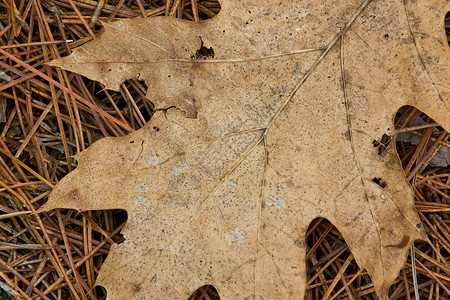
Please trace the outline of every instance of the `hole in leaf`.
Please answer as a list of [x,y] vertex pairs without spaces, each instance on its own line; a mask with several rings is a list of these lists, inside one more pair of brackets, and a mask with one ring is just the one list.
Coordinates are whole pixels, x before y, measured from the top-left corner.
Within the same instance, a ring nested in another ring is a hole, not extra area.
[[381,178],[376,177],[371,180],[378,185],[382,188],[383,188],[387,187],[387,183],[386,182],[381,179],[383,178]]
[[378,148],[378,155],[382,156],[384,153],[389,144],[390,144],[391,138],[389,135],[385,134],[383,134],[383,135],[379,141],[377,140],[375,140],[372,142],[373,146]]
[[196,290],[189,298],[189,300],[201,300],[205,299],[216,300],[220,300],[220,297],[217,291],[214,286],[210,285],[204,285]]
[[445,17],[445,30],[447,38],[447,41],[450,47],[450,12],[447,12],[446,16]]
[[192,54],[191,59],[201,59],[214,58],[214,51],[212,47],[208,47],[210,48],[204,46],[204,43],[201,37],[200,36],[201,44],[200,48],[196,51],[195,55],[193,55]]
[[107,292],[105,288],[103,286],[98,285],[96,285],[93,291],[95,295],[96,295],[98,300],[105,300],[107,297]]

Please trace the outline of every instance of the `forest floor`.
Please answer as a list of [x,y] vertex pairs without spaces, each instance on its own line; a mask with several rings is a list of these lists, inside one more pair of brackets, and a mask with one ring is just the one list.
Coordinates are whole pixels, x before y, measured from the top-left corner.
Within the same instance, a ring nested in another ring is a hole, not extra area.
[[[37,73],[36,69],[53,78],[92,103],[114,118],[120,119],[136,131],[146,124],[153,114],[153,105],[145,99],[146,85],[137,79],[127,79],[121,92],[107,91],[98,83],[68,72],[59,72],[46,65],[50,60],[67,55],[73,49],[95,38],[102,29],[101,23],[127,18],[162,16],[169,14],[195,22],[213,17],[220,11],[220,4],[215,0],[183,0],[167,1],[141,0],[124,1],[84,0],[4,0],[0,5],[0,47],[26,63],[25,67],[0,54],[0,277],[1,299],[6,299],[5,293],[16,299],[105,299],[105,290],[95,286],[95,280],[111,246],[105,235],[117,243],[124,242],[119,230],[125,225],[127,214],[122,210],[91,211],[81,214],[73,210],[61,209],[36,216],[28,214],[46,202],[51,189],[46,182],[55,184],[77,166],[73,156],[104,136],[122,136],[129,133],[89,107],[62,93]],[[439,144],[440,151],[428,151],[437,137],[444,133],[443,129],[427,116],[412,107],[406,107],[398,112],[395,124],[399,132],[395,144],[407,176],[415,190],[416,208],[429,235],[430,244],[416,241],[413,251],[415,260],[409,256],[405,265],[390,291],[390,299],[414,299],[415,286],[421,299],[449,299],[444,287],[450,287],[450,206],[450,167],[444,161],[449,158],[450,143],[444,139]],[[333,289],[329,299],[376,299],[370,278],[364,270],[360,270],[339,231],[326,219],[317,219],[312,222],[306,237],[308,248],[307,272],[308,276],[307,299],[320,299],[329,288]],[[219,295],[212,286],[203,286],[192,295],[192,299],[218,299]],[[382,151],[393,139],[386,136],[377,147]],[[341,268],[347,260],[351,260],[347,268]],[[440,261],[446,258],[447,266]],[[415,268],[410,265],[417,261]]]

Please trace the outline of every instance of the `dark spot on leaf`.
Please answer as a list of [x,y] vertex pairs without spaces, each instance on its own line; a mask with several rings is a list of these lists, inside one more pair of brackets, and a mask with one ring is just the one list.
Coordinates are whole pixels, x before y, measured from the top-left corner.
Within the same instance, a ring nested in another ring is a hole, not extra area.
[[387,38],[389,37],[389,34],[385,34],[384,37]]
[[378,178],[376,177],[371,180],[378,185],[383,188],[387,187],[387,183],[380,178]]
[[378,153],[381,157],[383,155],[386,149],[390,143],[391,141],[391,137],[385,134],[384,133],[380,141],[375,140],[372,142],[373,146],[378,148]]
[[69,197],[72,198],[78,198],[79,194],[79,190],[77,189],[72,190],[69,194]]
[[407,235],[403,235],[403,237],[399,244],[392,246],[398,248],[403,248],[407,246],[410,239],[411,238]]
[[137,282],[132,282],[130,285],[131,290],[133,293],[133,294],[137,293],[142,290],[141,284],[135,283]]
[[346,130],[345,134],[344,132],[344,138],[345,136],[346,140],[350,141],[350,134],[349,130]]

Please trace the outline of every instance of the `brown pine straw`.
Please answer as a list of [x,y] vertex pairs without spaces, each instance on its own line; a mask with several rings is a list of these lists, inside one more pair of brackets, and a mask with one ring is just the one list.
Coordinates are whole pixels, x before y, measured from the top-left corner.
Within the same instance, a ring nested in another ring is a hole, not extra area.
[[[104,136],[122,136],[140,128],[152,117],[153,105],[144,99],[146,86],[135,78],[126,81],[119,92],[107,91],[99,84],[75,74],[48,66],[48,61],[70,54],[73,49],[97,37],[102,29],[102,23],[127,18],[141,18],[167,15],[196,22],[214,17],[221,9],[217,0],[22,0],[1,0],[0,5],[0,276],[0,287],[8,287],[10,295],[18,299],[105,299],[105,291],[95,285],[95,280],[112,244],[124,242],[120,232],[126,222],[126,212],[118,210],[79,212],[61,208],[41,215],[33,213],[44,203],[55,184],[76,166],[74,156]],[[421,299],[448,299],[450,282],[450,170],[448,166],[435,166],[432,159],[445,148],[450,149],[449,135],[439,125],[414,108],[407,107],[400,110],[395,121],[396,132],[393,137],[379,137],[379,142],[385,145],[394,138],[398,141],[400,136],[410,134],[419,138],[418,146],[407,142],[392,142],[390,146],[396,146],[406,174],[415,191],[416,207],[429,237],[429,243],[416,241],[414,250],[416,269],[412,272],[410,256],[390,290],[390,299],[414,299],[413,273],[417,277],[417,286]],[[320,217],[312,222],[305,238],[307,243],[306,264],[308,279],[306,299],[375,299],[374,288],[366,271],[359,269],[347,245],[336,227]],[[219,299],[219,295],[212,285],[199,288],[189,299]],[[411,120],[418,116],[426,122],[422,125],[410,125]],[[450,27],[450,18],[446,17],[447,31]]]

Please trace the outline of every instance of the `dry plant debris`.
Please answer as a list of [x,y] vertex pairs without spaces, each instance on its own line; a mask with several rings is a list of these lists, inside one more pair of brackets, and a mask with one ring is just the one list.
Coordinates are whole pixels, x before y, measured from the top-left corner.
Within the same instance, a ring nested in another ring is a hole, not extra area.
[[[154,162],[146,151],[156,145],[140,144],[145,129],[150,136],[171,132],[167,139],[179,143],[167,145],[165,155],[170,156],[170,151],[178,151],[188,144],[190,139],[204,141],[204,148],[196,151],[204,151],[213,143],[215,147],[227,130],[242,131],[242,124],[219,124],[225,120],[218,118],[215,120],[214,111],[228,107],[228,120],[240,117],[245,119],[255,115],[271,118],[271,109],[252,112],[238,106],[249,100],[256,86],[262,89],[260,84],[275,82],[270,80],[259,82],[256,77],[247,81],[234,79],[237,85],[231,90],[222,90],[222,81],[212,86],[198,84],[207,74],[211,75],[205,79],[213,81],[221,75],[217,65],[207,61],[239,59],[243,53],[236,52],[236,57],[228,57],[227,46],[217,42],[212,35],[189,36],[184,30],[218,22],[219,17],[234,16],[235,25],[243,20],[235,15],[243,12],[229,3],[222,3],[222,14],[201,25],[184,23],[179,27],[179,20],[161,21],[169,24],[159,38],[165,43],[174,43],[181,35],[186,37],[186,42],[194,45],[186,58],[181,58],[201,66],[191,72],[186,72],[182,63],[178,69],[165,68],[158,63],[159,72],[155,75],[149,71],[137,72],[123,84],[114,86],[114,77],[107,87],[119,89],[118,93],[105,90],[104,87],[93,81],[89,81],[76,74],[53,68],[44,64],[53,59],[72,53],[71,49],[94,38],[97,41],[108,36],[108,29],[98,38],[98,32],[103,27],[96,20],[98,17],[104,25],[115,18],[137,18],[165,14],[195,20],[207,16],[212,17],[220,10],[217,2],[175,1],[172,3],[147,3],[146,1],[16,1],[16,6],[7,1],[3,5],[4,18],[1,20],[2,58],[1,67],[4,68],[0,94],[4,100],[0,106],[0,112],[3,110],[1,152],[2,152],[1,209],[1,276],[4,279],[3,287],[24,298],[67,299],[94,299],[105,297],[101,290],[93,290],[95,279],[110,245],[123,241],[118,233],[123,229],[125,217],[123,211],[75,211],[58,209],[38,215],[28,215],[23,212],[36,210],[44,203],[52,187],[68,172],[77,167],[72,157],[103,136],[121,136],[140,128],[150,120],[144,129],[121,138],[125,148],[131,140],[135,147],[123,155],[123,163],[111,160],[111,154],[120,157],[119,148],[115,154],[102,152],[108,149],[100,145],[109,143],[118,149],[118,142],[102,140],[79,157],[79,165],[72,178],[86,166],[88,158],[94,163],[93,168],[106,168],[103,162],[111,163],[108,171],[118,177],[127,175],[125,182],[140,179],[130,173],[123,174],[141,163],[136,158],[145,159],[141,155],[147,155],[146,164]],[[411,69],[397,73],[406,76],[397,80],[401,82],[408,77],[416,84],[413,91],[410,85],[403,86],[402,93],[387,95],[389,105],[379,106],[377,111],[370,109],[367,114],[358,116],[374,123],[366,126],[366,134],[370,131],[369,146],[364,142],[356,151],[369,152],[381,165],[387,160],[396,160],[394,143],[389,143],[390,135],[396,136],[392,119],[401,105],[408,104],[417,107],[431,116],[434,120],[425,118],[430,125],[422,128],[408,128],[408,122],[417,111],[409,106],[405,112],[397,115],[396,128],[421,136],[421,143],[416,146],[400,143],[399,151],[408,179],[415,189],[416,205],[433,248],[427,243],[416,244],[416,276],[412,276],[408,261],[398,278],[382,278],[381,281],[394,281],[389,293],[392,299],[410,298],[413,277],[418,279],[419,293],[431,299],[448,296],[449,268],[447,263],[449,256],[448,206],[449,169],[431,168],[429,162],[439,147],[448,147],[448,134],[433,121],[448,129],[448,113],[429,104],[437,103],[434,89],[422,89],[429,86],[419,58],[423,59],[438,87],[445,86],[445,69],[438,70],[448,60],[448,48],[436,47],[435,43],[443,38],[445,8],[436,4],[431,9],[443,8],[439,12],[421,12],[422,15],[414,15],[411,32],[419,31],[413,25],[423,26],[421,22],[437,22],[420,33],[402,41],[399,52],[409,55],[401,58],[412,63],[407,66]],[[318,52],[294,53],[289,62],[282,57],[274,57],[271,62],[279,75],[288,74],[288,68],[293,59],[299,63],[289,67],[300,72],[294,78],[284,77],[287,82],[284,92],[280,87],[275,94],[262,95],[259,104],[267,104],[267,109],[283,102],[283,98],[274,98],[274,103],[263,102],[279,94],[287,96],[299,79],[306,78],[280,115],[295,111],[295,105],[324,102],[324,107],[310,106],[320,110],[328,110],[325,103],[331,92],[337,99],[346,91],[348,104],[354,99],[357,89],[364,91],[364,85],[358,85],[358,77],[374,69],[376,78],[383,78],[383,67],[399,68],[398,64],[388,64],[379,56],[376,61],[367,61],[366,50],[360,48],[365,65],[357,75],[352,73],[358,71],[351,67],[354,43],[368,43],[364,46],[387,42],[380,52],[392,51],[394,47],[388,48],[389,43],[396,43],[397,24],[384,24],[387,28],[381,39],[372,20],[372,35],[360,36],[364,26],[360,23],[369,11],[394,6],[401,15],[409,10],[403,3],[384,3],[375,0],[362,10],[350,27],[345,27],[346,16],[353,15],[362,3],[355,3],[342,10],[342,17],[333,20],[338,26],[330,30],[320,29],[317,40],[306,41],[306,33],[302,41],[320,44]],[[306,256],[308,286],[297,286],[297,289],[306,289],[306,297],[309,299],[349,297],[351,299],[374,297],[376,288],[380,293],[380,279],[355,249],[354,236],[328,210],[327,204],[315,205],[325,213],[309,215],[297,224],[300,227],[294,230],[297,244],[303,247],[303,254],[296,254]],[[319,113],[289,119],[279,124],[302,122],[308,124],[312,132],[309,138],[315,143],[327,145],[321,148],[332,151],[327,154],[325,151],[316,155],[330,155],[331,152],[342,151],[339,136],[331,138],[317,132],[318,124],[326,122],[334,132],[342,130],[344,134],[349,125],[348,121],[332,126],[332,118],[324,121]],[[87,208],[85,195],[79,196],[72,189],[68,195],[73,200],[69,206],[78,209],[128,208],[128,223],[125,231],[126,242],[112,247],[116,253],[127,244],[142,242],[133,238],[133,228],[140,224],[132,213],[125,204],[127,198],[134,200],[131,204],[139,204],[141,199],[132,193],[137,189],[121,198],[121,202]],[[369,171],[365,179],[372,190],[395,195],[392,191],[404,191],[405,186],[399,165],[389,165],[394,171],[370,165],[364,168],[383,171],[382,174]],[[201,288],[191,296],[192,299],[213,299],[219,295],[226,299],[230,298],[229,293],[240,293],[239,289],[225,290],[221,282],[197,277],[201,263],[193,262],[195,265],[186,272],[180,270],[185,280],[205,279],[187,287],[186,297],[203,284],[214,284],[219,294],[210,286]],[[321,172],[334,173],[337,169],[329,166],[338,162],[333,157],[323,163],[318,173],[305,176],[308,180],[317,180],[323,188],[319,194],[331,193],[338,187],[331,175],[321,175]],[[184,86],[175,80],[175,83],[168,82],[166,71],[172,76],[192,76],[197,95],[195,103],[186,95],[179,96],[167,87]],[[242,218],[242,214],[252,215],[252,211],[239,209],[240,216],[230,217],[225,223],[222,217],[208,218],[218,206],[206,207],[196,222],[204,225],[211,221],[219,227],[232,221],[231,218]],[[182,180],[174,180],[168,191],[182,194],[183,187],[177,186],[202,175],[190,174],[188,178],[184,166],[169,168],[165,175],[182,176]],[[289,37],[277,35],[281,40],[276,52],[269,51],[274,45],[263,45],[266,49],[258,49],[254,57],[283,53],[283,46],[290,51],[300,49],[301,44],[285,44]],[[247,193],[264,202],[266,211],[276,209],[280,201],[275,197],[263,199],[251,184],[258,185],[258,179],[245,178],[250,183]],[[277,149],[285,151],[289,142],[284,147],[272,147],[275,133],[267,133],[261,141],[266,141],[266,148],[255,138],[254,148],[265,148],[261,156],[268,158]],[[215,153],[217,149],[212,148],[208,154],[213,164],[219,164],[213,160],[215,154],[225,165],[239,145],[235,142],[227,152]],[[235,62],[238,74],[251,66],[254,77],[268,62]],[[389,250],[406,253],[409,244],[417,235],[411,234],[408,242],[401,235],[388,238],[399,238]],[[205,237],[205,245],[208,245],[212,251],[223,251],[224,248],[233,246],[216,237]],[[140,288],[138,279],[122,291],[132,292],[136,298],[145,297],[152,293],[147,291],[145,284]],[[322,73],[316,71],[335,70],[331,85],[313,86]],[[111,263],[102,267],[103,283],[112,299],[119,298],[111,288],[113,281],[105,282],[105,271],[114,267]],[[146,189],[164,189],[164,182],[155,180],[150,185],[138,187],[143,191]],[[251,134],[256,136],[258,132],[237,134],[224,141],[224,144],[232,139],[251,139]],[[325,39],[338,36],[334,46],[329,47],[319,64],[313,65],[331,42]],[[232,229],[227,235],[232,245],[243,232]],[[161,76],[165,80],[147,80],[145,84],[139,80],[146,76]],[[317,215],[331,220],[343,234],[345,241],[337,229],[321,218],[312,221]],[[276,15],[284,8],[279,6],[266,8],[269,13]],[[251,19],[247,25],[250,31],[263,24]],[[247,84],[248,95],[239,94],[238,86]],[[237,43],[237,49],[254,50],[251,45]],[[401,269],[404,255],[395,261],[394,268]],[[283,222],[278,229],[289,230],[292,222]],[[301,274],[305,268],[304,259],[297,257]],[[195,243],[198,232],[191,233],[190,239],[183,242]],[[276,280],[262,278],[270,281],[264,288],[275,288]],[[340,110],[351,109],[356,112],[359,109],[344,103]],[[351,136],[359,141],[364,140],[356,129]],[[205,159],[194,159],[190,168],[205,162]],[[412,193],[401,209],[410,209]],[[448,107],[448,99],[445,92],[437,89]],[[289,241],[277,240],[277,246],[287,247]],[[315,87],[313,98],[308,99],[308,88]],[[153,20],[152,27],[161,29],[160,20]],[[194,197],[193,193],[202,193],[203,186],[184,197]],[[262,270],[276,264],[272,262],[261,265]],[[351,213],[358,207],[346,207],[345,213]],[[189,208],[174,217],[186,217]],[[235,284],[242,285],[246,280],[239,277]],[[313,17],[318,8],[307,8]],[[161,296],[170,297],[173,291],[167,290]],[[232,39],[227,39],[228,49],[233,48]],[[171,205],[187,205],[180,199]],[[358,269],[354,258],[367,270]],[[442,18],[426,18],[427,15],[442,15]],[[138,268],[144,268],[149,262],[142,261]],[[153,238],[150,233],[135,237],[143,239],[145,236]],[[89,158],[89,153],[97,153],[96,159]],[[367,98],[375,98],[376,88]],[[418,49],[415,53],[411,43],[414,41]],[[291,199],[281,198],[286,206]],[[405,27],[404,19],[395,20]],[[136,45],[131,41],[124,50]],[[230,97],[230,93],[236,93],[242,97]],[[101,177],[92,178],[92,183],[101,180]],[[189,131],[193,136],[183,135],[183,131]],[[206,277],[211,275],[206,271],[200,275]],[[173,256],[180,248],[171,249]],[[271,175],[263,166],[263,174]],[[389,85],[382,88],[389,94]],[[157,274],[167,275],[167,269]],[[406,212],[415,218],[411,209]],[[268,236],[262,229],[261,237]],[[225,252],[225,257],[236,257]],[[75,41],[68,44],[66,41],[69,38]],[[206,120],[200,128],[197,123]],[[370,79],[363,84],[373,84]],[[286,250],[302,252],[295,248]],[[275,217],[283,218],[282,214],[276,214]],[[159,59],[155,53],[151,59]],[[77,71],[89,71],[89,67]],[[313,70],[308,76],[308,67]],[[156,195],[147,194],[148,199]],[[273,190],[269,185],[266,192]],[[181,153],[175,159],[183,158]],[[199,152],[194,155],[206,156]],[[239,190],[237,181],[234,188]],[[138,20],[137,22],[148,22],[147,20]],[[288,131],[282,128],[273,130]],[[344,69],[344,77],[335,74],[342,74]],[[417,82],[416,77],[424,80]],[[153,102],[147,102],[145,96]],[[147,171],[141,166],[141,172]]]

